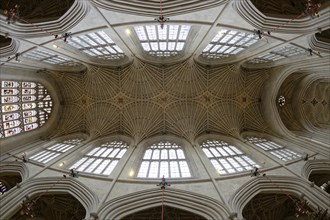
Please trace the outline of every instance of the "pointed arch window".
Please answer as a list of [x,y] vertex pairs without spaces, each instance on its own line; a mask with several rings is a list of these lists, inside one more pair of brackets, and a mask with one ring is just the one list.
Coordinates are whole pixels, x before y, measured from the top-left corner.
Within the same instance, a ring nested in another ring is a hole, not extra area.
[[208,45],[205,47],[202,53],[202,56],[211,59],[218,59],[220,58],[232,56],[240,53],[250,46],[254,44],[258,41],[254,35],[248,33],[231,30],[221,29]]
[[71,149],[76,146],[80,144],[83,140],[78,138],[76,139],[72,139],[64,141],[60,143],[57,143],[53,145],[30,157],[28,158],[30,159],[44,164],[52,160]]
[[51,113],[53,104],[51,97],[47,90],[44,86],[39,83],[31,82],[7,81],[1,81],[1,89],[0,130],[0,138],[10,137],[17,134],[35,129],[42,126],[48,119]]
[[74,61],[69,59],[66,57],[58,55],[43,49],[35,49],[23,54],[23,56],[30,59],[35,60],[46,63],[55,65],[68,66],[77,66],[81,64],[75,62]]
[[86,34],[85,35],[75,36],[69,39],[68,40],[68,44],[73,47],[82,51],[90,56],[108,60],[117,60],[121,59],[125,57],[124,53],[120,47],[114,43],[114,41],[103,31],[98,31],[98,32]]
[[256,162],[246,155],[236,147],[229,144],[223,141],[213,140],[208,140],[203,142],[201,146],[202,149],[213,165],[219,174],[229,174],[238,172],[249,171],[254,167],[260,167]]
[[177,55],[184,49],[187,38],[190,30],[190,26],[186,25],[164,25],[162,29],[159,25],[149,25],[145,26],[135,26],[134,29],[141,43],[142,49],[150,55],[160,57],[168,57]]
[[265,151],[269,152],[274,156],[284,161],[287,161],[297,159],[302,157],[303,156],[291,150],[286,148],[283,146],[276,143],[272,141],[267,140],[262,138],[254,137],[247,137],[246,140],[260,148]]
[[185,178],[192,177],[186,159],[184,152],[181,147],[175,143],[169,142],[160,142],[150,146],[145,152],[139,171],[137,176],[141,178],[162,178],[163,176],[166,178]]
[[305,54],[306,54],[306,50],[296,46],[290,45],[286,45],[288,46],[281,47],[274,50],[270,52],[263,55],[257,57],[253,59],[248,61],[248,63],[258,64],[261,63],[265,63],[273,61],[276,61],[288,58],[289,57]]
[[126,143],[119,141],[115,141],[103,144],[93,149],[89,152],[81,159],[71,166],[70,169],[74,168],[78,171],[81,172],[98,174],[105,175],[110,175],[113,170],[128,149],[128,145]]

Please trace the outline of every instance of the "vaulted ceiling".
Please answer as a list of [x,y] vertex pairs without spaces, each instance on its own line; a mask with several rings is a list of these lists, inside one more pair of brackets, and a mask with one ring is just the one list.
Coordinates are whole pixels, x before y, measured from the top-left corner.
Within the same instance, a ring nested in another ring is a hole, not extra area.
[[76,74],[56,73],[55,77],[58,83],[62,88],[64,114],[60,126],[58,135],[81,131],[86,131],[94,136],[100,136],[115,133],[127,134],[137,141],[156,134],[174,134],[185,138],[191,141],[197,136],[207,132],[215,132],[230,135],[237,135],[244,129],[249,129],[263,131],[267,129],[260,110],[260,90],[267,76],[267,71],[243,71],[236,65],[227,65],[213,68],[201,66],[190,59],[182,63],[165,66],[158,66],[135,60],[133,64],[124,68],[112,69],[90,66],[84,74]]

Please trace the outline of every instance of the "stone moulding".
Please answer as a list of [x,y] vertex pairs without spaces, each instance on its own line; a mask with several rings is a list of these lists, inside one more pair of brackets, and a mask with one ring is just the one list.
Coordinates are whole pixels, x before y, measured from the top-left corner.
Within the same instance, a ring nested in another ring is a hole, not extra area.
[[238,0],[233,2],[236,9],[237,13],[241,15],[243,19],[244,19],[249,23],[255,27],[262,30],[274,32],[289,33],[304,33],[307,31],[317,31],[319,27],[324,27],[328,26],[328,20],[330,12],[330,8],[325,9],[320,12],[321,17],[312,19],[313,18],[307,17],[298,19],[294,19],[295,16],[292,16],[292,19],[269,17],[263,14],[255,7],[251,1],[245,0]]
[[[190,212],[197,214],[207,219],[228,219],[229,213],[223,204],[211,198],[185,191],[176,189],[166,189],[165,196],[166,205],[184,210]],[[120,219],[126,216],[145,209],[156,207],[161,205],[161,189],[152,189],[150,190],[145,190],[134,193],[129,194],[118,198],[113,199],[103,205],[100,209],[98,213],[100,219]]]
[[7,33],[11,36],[25,38],[40,37],[47,36],[64,32],[70,29],[80,22],[86,15],[89,10],[89,6],[87,1],[76,0],[73,4],[71,8],[59,19],[47,22],[43,22],[31,24],[28,23],[18,22],[8,25],[5,16],[0,16],[0,25],[2,28],[2,32]]
[[70,178],[56,177],[42,177],[44,178],[31,179],[24,182],[20,184],[20,188],[13,188],[13,190],[10,194],[4,195],[0,208],[1,217],[4,219],[7,219],[19,210],[21,203],[25,196],[32,198],[46,191],[50,193],[69,193],[74,197],[83,205],[86,210],[86,218],[88,217],[89,213],[94,211],[99,201],[92,191],[91,191],[84,185],[76,180]]

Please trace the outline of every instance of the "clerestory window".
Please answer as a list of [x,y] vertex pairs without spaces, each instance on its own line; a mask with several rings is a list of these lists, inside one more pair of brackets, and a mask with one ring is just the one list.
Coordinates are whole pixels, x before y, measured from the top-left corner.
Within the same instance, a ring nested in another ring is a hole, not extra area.
[[24,57],[42,62],[55,65],[66,66],[76,66],[80,65],[80,64],[69,59],[63,56],[60,56],[48,51],[41,49],[35,49],[33,50],[23,54]]
[[71,38],[68,39],[68,44],[75,48],[80,50],[90,56],[109,60],[118,60],[122,58],[124,58],[124,53],[120,47],[114,43],[114,41],[103,31],[98,31],[100,32],[90,33],[85,35],[75,36]]
[[268,62],[281,60],[286,58],[298,55],[306,54],[306,50],[295,46],[289,45],[274,50],[270,52],[263,55],[257,57],[247,62],[250,63],[256,64],[261,63],[266,63]]
[[30,131],[39,127],[43,126],[48,119],[51,113],[52,109],[52,100],[48,91],[44,86],[39,83],[31,82],[9,81],[1,81],[1,88],[0,131],[0,138],[8,137],[24,132]]
[[110,175],[113,170],[128,149],[128,145],[121,141],[114,141],[107,143],[103,144],[93,149],[89,152],[81,159],[71,166],[70,169],[74,168],[78,171],[81,172],[98,174],[105,175]]
[[232,30],[221,29],[218,33],[212,40],[204,49],[202,53],[202,56],[206,58],[213,59],[218,59],[220,58],[232,56],[238,54],[243,51],[250,46],[254,44],[258,41],[254,35],[243,32],[236,31]]
[[147,148],[144,155],[137,177],[144,178],[162,178],[163,176],[166,178],[183,178],[192,177],[186,159],[184,152],[181,147],[175,143],[171,142],[163,142],[163,141],[152,145]]
[[276,143],[272,141],[267,140],[262,138],[254,137],[247,137],[246,140],[260,148],[270,153],[276,157],[284,161],[287,161],[300,158],[302,157],[301,155]]
[[30,159],[44,164],[52,160],[71,149],[80,144],[83,140],[84,139],[80,139],[76,138],[78,139],[73,139],[64,141],[60,143],[57,143],[53,145],[30,157],[28,158]]
[[203,142],[201,146],[202,149],[213,165],[219,174],[229,174],[238,172],[249,171],[254,167],[260,167],[256,162],[246,155],[236,147],[229,144],[223,141],[213,140],[208,140]]
[[149,25],[145,26],[135,26],[134,28],[137,35],[141,43],[141,45],[144,51],[153,56],[164,57],[176,56],[184,49],[187,38],[190,30],[190,26],[186,25],[164,25],[162,29],[160,25]]

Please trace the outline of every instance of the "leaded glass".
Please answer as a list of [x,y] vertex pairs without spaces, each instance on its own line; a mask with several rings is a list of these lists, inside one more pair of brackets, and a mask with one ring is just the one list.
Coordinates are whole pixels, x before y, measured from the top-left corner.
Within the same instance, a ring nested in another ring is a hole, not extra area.
[[215,59],[232,56],[237,54],[241,52],[247,48],[248,47],[256,43],[257,41],[256,37],[252,34],[249,34],[242,32],[235,31],[231,30],[221,29],[218,33],[204,49],[202,53],[202,56],[207,58],[214,59]]
[[263,55],[257,57],[247,62],[250,63],[256,64],[261,63],[266,63],[272,61],[276,61],[280,60],[293,56],[301,55],[306,54],[306,50],[296,46],[290,45],[286,45],[288,46],[281,47]]
[[35,154],[28,158],[30,159],[44,164],[52,160],[71,149],[76,146],[80,144],[83,140],[84,139],[77,138],[75,139],[73,139],[61,142],[62,143],[57,143],[48,147],[40,152]]
[[159,142],[148,147],[148,148],[145,152],[139,171],[137,176],[141,178],[162,178],[163,176],[166,178],[184,178],[191,177],[191,174],[188,165],[186,161],[184,152],[181,147],[174,143],[170,142]]
[[23,54],[23,56],[29,59],[37,60],[42,62],[64,66],[74,66],[81,65],[65,57],[49,52],[43,49],[34,49]]
[[287,161],[300,158],[303,156],[291,150],[286,148],[283,146],[276,143],[272,141],[267,140],[263,138],[253,137],[247,137],[246,140],[260,148],[264,150],[269,152],[276,157],[284,161]]
[[98,174],[105,175],[109,175],[115,167],[116,165],[123,156],[127,150],[129,146],[125,143],[120,141],[112,141],[114,142],[109,142],[101,145],[93,149],[86,154],[83,158],[79,160],[70,167],[70,170],[74,168],[78,171],[81,172]]
[[186,25],[164,25],[162,29],[159,25],[148,25],[146,26],[135,26],[134,28],[137,35],[141,43],[143,50],[145,51],[150,55],[154,56],[165,57],[174,56],[180,53],[184,48],[186,39],[187,39],[190,30],[190,26]]
[[115,44],[111,38],[103,31],[97,31],[99,32],[91,33],[84,35],[75,36],[68,40],[68,44],[75,48],[76,48],[82,51],[90,56],[99,58],[103,59],[114,60],[118,60],[122,58],[124,58],[124,54],[121,48]]
[[213,165],[219,174],[229,174],[238,172],[249,171],[254,167],[260,167],[256,163],[236,147],[227,143],[223,141],[213,140],[208,140],[203,142],[201,146],[202,149]]
[[14,135],[25,131],[29,131],[37,128],[41,126],[46,122],[50,115],[52,110],[52,101],[50,96],[46,88],[39,83],[31,82],[5,81],[1,81],[1,104],[0,115],[1,113],[0,122],[1,126],[0,128],[1,138],[9,137]]

